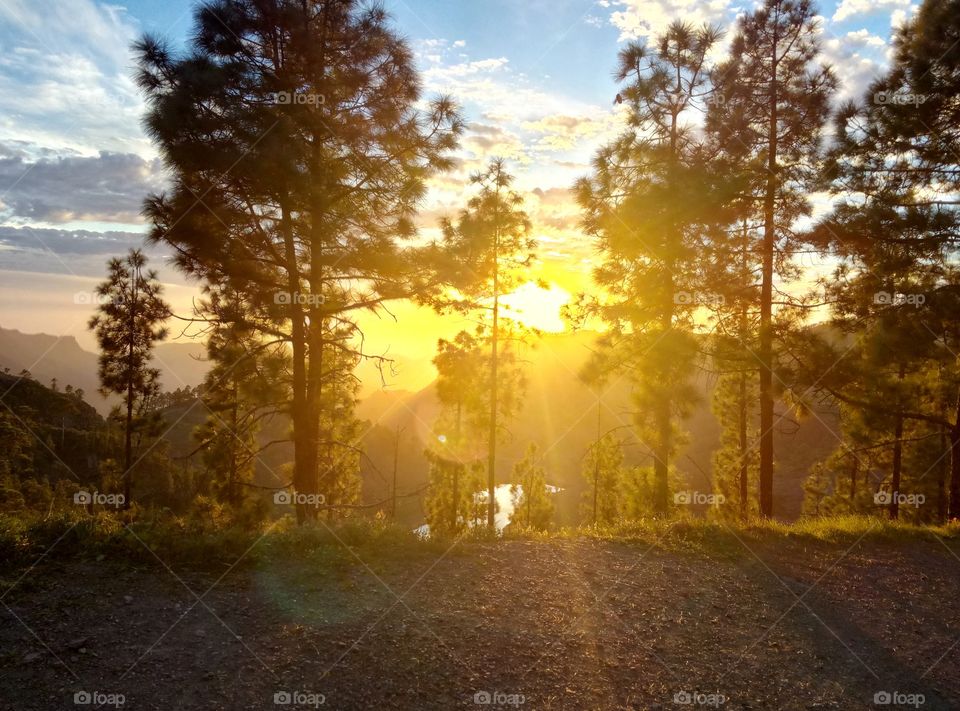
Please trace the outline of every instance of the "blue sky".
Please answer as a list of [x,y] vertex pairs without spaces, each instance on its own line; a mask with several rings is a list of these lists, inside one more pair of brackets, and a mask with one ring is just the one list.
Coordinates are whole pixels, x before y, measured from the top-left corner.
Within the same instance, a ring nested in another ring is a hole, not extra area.
[[[190,0],[0,0],[0,326],[55,333],[70,332],[90,343],[82,326],[90,307],[67,300],[80,287],[88,289],[103,272],[105,259],[139,243],[144,226],[138,214],[145,193],[163,188],[164,172],[138,122],[143,106],[132,81],[131,42],[145,31],[162,35],[179,45],[187,40],[192,22]],[[695,23],[709,21],[730,28],[737,14],[752,8],[752,3],[733,0],[386,0],[384,4],[415,52],[427,94],[450,92],[463,106],[468,128],[460,153],[462,170],[434,181],[422,218],[422,228],[429,236],[439,217],[462,206],[466,175],[494,156],[508,157],[524,193],[545,258],[581,274],[590,249],[577,233],[577,211],[568,194],[572,181],[589,170],[590,156],[618,132],[622,115],[612,100],[617,91],[611,77],[617,52],[626,40],[650,38],[677,16]],[[837,68],[844,98],[861,96],[887,59],[891,29],[917,8],[910,0],[843,0],[822,4],[824,58]],[[188,304],[194,289],[168,267],[160,270],[175,303]]]

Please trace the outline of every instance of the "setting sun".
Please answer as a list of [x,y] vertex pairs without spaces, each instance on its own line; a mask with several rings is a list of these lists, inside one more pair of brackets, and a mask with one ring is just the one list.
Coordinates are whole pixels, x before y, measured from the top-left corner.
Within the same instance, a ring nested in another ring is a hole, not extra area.
[[534,282],[527,282],[511,293],[502,297],[501,302],[505,305],[504,314],[508,317],[516,320],[529,327],[547,332],[558,333],[565,330],[566,326],[561,316],[561,308],[571,300],[569,292],[555,284],[551,284],[546,289]]

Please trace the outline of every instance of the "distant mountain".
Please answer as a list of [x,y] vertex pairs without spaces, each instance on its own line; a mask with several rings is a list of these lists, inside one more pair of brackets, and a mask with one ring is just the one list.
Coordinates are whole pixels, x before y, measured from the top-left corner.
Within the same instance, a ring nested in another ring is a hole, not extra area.
[[[0,370],[9,369],[9,374],[16,375],[26,369],[34,379],[48,386],[54,377],[62,390],[67,384],[84,390],[84,398],[102,414],[107,414],[116,400],[103,398],[98,392],[97,354],[83,349],[73,336],[55,336],[47,334],[26,334],[17,330],[0,328]],[[154,365],[161,370],[161,381],[165,390],[174,390],[185,385],[193,387],[201,382],[209,367],[203,359],[205,350],[201,344],[183,343],[159,343],[155,350]]]

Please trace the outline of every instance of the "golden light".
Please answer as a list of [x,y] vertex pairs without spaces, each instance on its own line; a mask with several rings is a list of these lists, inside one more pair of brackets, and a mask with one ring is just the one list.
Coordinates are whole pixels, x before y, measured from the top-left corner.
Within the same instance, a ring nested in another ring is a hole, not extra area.
[[572,299],[569,292],[552,282],[546,290],[534,282],[527,282],[511,293],[502,297],[501,302],[504,306],[504,315],[533,328],[548,332],[561,332],[565,330],[565,324],[560,315],[561,308]]

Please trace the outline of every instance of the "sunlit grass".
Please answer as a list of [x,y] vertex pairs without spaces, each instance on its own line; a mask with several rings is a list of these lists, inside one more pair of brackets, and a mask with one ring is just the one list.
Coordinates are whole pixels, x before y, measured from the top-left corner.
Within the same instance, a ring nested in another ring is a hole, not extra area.
[[179,518],[126,522],[120,515],[66,512],[45,516],[28,517],[0,515],[0,568],[13,569],[31,564],[39,557],[58,559],[132,560],[139,563],[176,562],[217,569],[236,564],[253,565],[265,560],[331,565],[402,559],[413,556],[461,555],[472,546],[524,541],[548,544],[552,541],[586,541],[730,556],[750,555],[754,544],[803,543],[852,544],[860,541],[891,544],[927,542],[936,546],[935,538],[950,540],[960,537],[960,523],[926,526],[873,517],[851,515],[800,519],[792,524],[774,521],[725,522],[689,517],[627,521],[609,525],[568,527],[545,531],[508,527],[500,536],[481,527],[469,529],[461,535],[423,539],[410,529],[388,522],[362,519],[298,526],[290,517],[252,529],[228,525],[197,527]]

